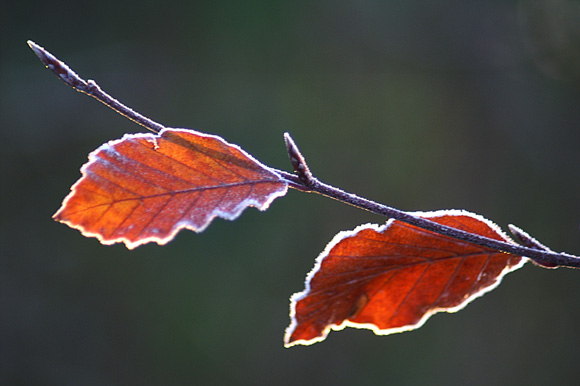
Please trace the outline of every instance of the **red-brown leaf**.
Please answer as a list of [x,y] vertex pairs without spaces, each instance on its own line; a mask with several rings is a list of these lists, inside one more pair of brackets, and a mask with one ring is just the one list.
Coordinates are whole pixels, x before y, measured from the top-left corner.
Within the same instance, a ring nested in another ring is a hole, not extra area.
[[80,230],[84,235],[96,237],[105,245],[123,241],[129,249],[148,242],[164,244],[171,240],[180,229],[186,228],[199,232],[205,229],[216,216],[233,221],[247,206],[254,206],[264,211],[274,199],[285,194],[287,190],[287,183],[276,173],[256,160],[237,146],[229,144],[219,137],[184,129],[164,129],[158,134],[139,134],[125,135],[122,139],[106,143],[90,154],[89,161],[82,168],[82,178],[75,183],[54,218]]
[[[297,344],[311,344],[325,339],[330,330],[339,330],[345,327],[368,328],[380,335],[384,335],[418,328],[434,313],[443,311],[452,312],[459,310],[470,301],[497,286],[505,274],[522,266],[526,259],[515,255],[500,252],[438,234],[392,219],[382,227],[366,224],[351,231],[338,233],[318,258],[315,267],[307,276],[305,290],[291,297],[291,323],[286,332],[285,343],[287,347]],[[496,225],[481,217],[465,211],[438,211],[415,214],[442,224],[494,239],[512,242]]]

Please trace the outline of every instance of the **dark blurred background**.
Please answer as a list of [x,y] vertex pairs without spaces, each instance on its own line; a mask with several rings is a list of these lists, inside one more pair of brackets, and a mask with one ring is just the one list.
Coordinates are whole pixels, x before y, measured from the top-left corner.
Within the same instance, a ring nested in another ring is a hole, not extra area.
[[549,385],[575,383],[580,375],[580,273],[565,269],[550,271],[529,265],[507,276],[501,286],[456,314],[436,314],[419,330],[380,338],[365,330],[332,331],[326,341],[307,347],[283,348],[282,337],[288,322],[288,296],[303,289],[305,276],[332,235],[365,222],[384,222],[382,218],[322,197],[291,191],[264,213],[249,208],[236,222],[217,220],[203,233],[182,232],[167,246],[146,245],[129,252],[123,245],[104,246],[51,219],[93,149],[128,132],[139,132],[143,129],[61,83],[41,65],[25,42],[29,38],[46,47],[86,78],[91,78],[122,101],[167,126],[193,128],[223,136],[268,165],[290,170],[281,135],[290,130],[317,176],[324,181],[404,210],[461,208],[484,215],[504,227],[513,222],[554,249],[580,254],[580,5],[578,1],[345,1],[291,2],[269,1],[105,2],[1,2],[0,15],[0,385],[195,385],[422,384]]

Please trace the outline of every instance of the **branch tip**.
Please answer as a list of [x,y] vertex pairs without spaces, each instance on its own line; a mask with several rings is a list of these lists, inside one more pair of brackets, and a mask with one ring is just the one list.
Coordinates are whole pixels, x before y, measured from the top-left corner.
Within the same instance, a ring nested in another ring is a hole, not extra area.
[[[530,248],[549,252],[553,252],[551,249],[541,243],[526,232],[522,229],[512,224],[507,224],[510,231],[519,242],[526,247]],[[546,261],[542,261],[534,259],[530,259],[533,263],[544,268],[553,269],[558,267],[558,264]]]
[[284,132],[284,138],[288,154],[293,167],[294,171],[299,178],[306,186],[311,187],[314,183],[314,178],[305,160],[296,144],[288,132]]
[[57,58],[48,51],[29,39],[27,42],[29,46],[44,65],[63,81],[68,85],[80,91],[86,91],[87,82],[80,77],[63,62]]
[[515,237],[515,238],[525,246],[531,248],[540,250],[551,251],[548,247],[544,245],[530,235],[522,229],[512,224],[507,224],[510,231]]

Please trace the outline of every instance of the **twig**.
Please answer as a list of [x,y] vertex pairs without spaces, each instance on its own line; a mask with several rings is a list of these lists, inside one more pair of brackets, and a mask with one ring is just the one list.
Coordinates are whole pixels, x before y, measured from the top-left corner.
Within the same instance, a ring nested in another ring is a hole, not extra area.
[[[532,259],[546,267],[563,267],[580,268],[580,257],[552,251],[520,229],[514,226],[509,226],[513,233],[525,246],[496,240],[442,225],[424,218],[357,196],[322,182],[313,176],[302,154],[289,134],[285,132],[284,137],[287,149],[295,174],[273,169],[277,173],[293,188],[301,191],[317,193],[337,200],[344,203],[384,216],[394,218],[400,221],[444,235],[492,249],[527,257]],[[42,62],[49,69],[68,85],[79,91],[91,96],[122,115],[142,126],[157,133],[166,127],[142,115],[108,95],[92,80],[86,81],[80,77],[63,62],[32,41],[28,41],[29,45]]]

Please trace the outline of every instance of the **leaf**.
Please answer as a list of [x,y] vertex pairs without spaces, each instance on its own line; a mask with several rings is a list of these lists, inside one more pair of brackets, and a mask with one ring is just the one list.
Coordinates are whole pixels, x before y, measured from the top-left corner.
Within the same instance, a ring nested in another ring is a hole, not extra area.
[[[306,279],[305,290],[291,297],[291,323],[285,333],[285,346],[289,347],[296,344],[310,344],[324,340],[331,329],[340,330],[346,327],[365,328],[373,330],[375,334],[384,335],[419,328],[432,314],[443,311],[456,312],[472,300],[497,286],[505,274],[521,267],[527,259],[516,255],[500,252],[445,236],[392,219],[383,226],[369,224],[360,226],[353,230],[338,233],[317,259],[315,266]],[[414,214],[445,225],[487,237],[513,243],[496,225],[480,216],[468,212],[453,211],[419,212]]]
[[287,183],[275,172],[260,163],[236,145],[229,144],[219,137],[185,129],[171,129],[167,128],[156,134],[137,134],[125,135],[122,139],[106,143],[89,155],[89,161],[81,168],[82,176],[74,185],[54,218],[80,230],[84,236],[97,237],[104,245],[123,241],[129,249],[150,242],[164,244],[171,240],[180,229],[186,228],[199,232],[203,231],[216,216],[233,221],[249,205],[264,211],[274,199],[285,194],[287,190]]

